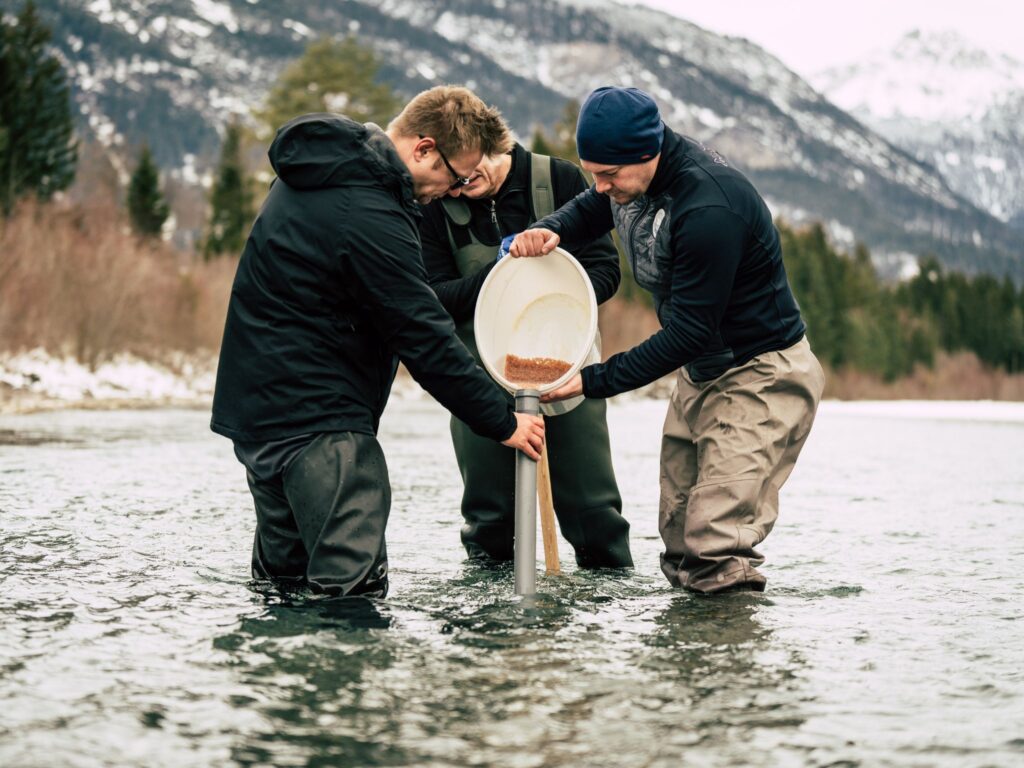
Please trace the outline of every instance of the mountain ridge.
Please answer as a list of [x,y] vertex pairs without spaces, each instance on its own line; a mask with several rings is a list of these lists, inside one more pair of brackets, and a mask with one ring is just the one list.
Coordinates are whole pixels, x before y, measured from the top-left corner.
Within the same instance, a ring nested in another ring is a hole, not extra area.
[[956,31],[923,32],[915,30],[902,37],[892,47],[880,49],[857,63],[827,69],[813,75],[810,80],[830,99],[921,161],[934,165],[957,192],[994,216],[1024,230],[1024,63],[1006,54],[985,52]]
[[40,11],[55,30],[54,43],[69,68],[76,100],[92,133],[115,148],[149,135],[155,156],[164,168],[208,168],[217,154],[219,132],[232,114],[246,111],[261,99],[277,75],[317,34],[354,34],[378,53],[381,79],[406,96],[438,82],[464,82],[500,108],[520,136],[527,136],[536,124],[550,126],[561,116],[566,98],[582,99],[591,88],[610,83],[637,85],[656,96],[668,125],[719,150],[751,178],[777,214],[795,222],[822,219],[844,247],[852,247],[853,236],[870,246],[883,268],[893,274],[918,254],[935,253],[948,265],[970,272],[989,272],[1024,279],[1024,259],[1009,227],[953,191],[935,168],[897,147],[818,94],[812,86],[748,40],[720,36],[659,11],[602,0],[524,1],[484,0],[353,0],[292,4],[237,0],[98,0],[87,5],[66,0],[39,0]]

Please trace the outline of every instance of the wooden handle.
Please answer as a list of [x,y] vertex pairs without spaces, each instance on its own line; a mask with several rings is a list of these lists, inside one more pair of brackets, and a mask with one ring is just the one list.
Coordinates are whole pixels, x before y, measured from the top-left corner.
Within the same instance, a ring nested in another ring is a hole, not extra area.
[[559,575],[560,571],[556,528],[547,449],[546,443],[542,449],[537,476],[537,486],[546,572],[550,574]]

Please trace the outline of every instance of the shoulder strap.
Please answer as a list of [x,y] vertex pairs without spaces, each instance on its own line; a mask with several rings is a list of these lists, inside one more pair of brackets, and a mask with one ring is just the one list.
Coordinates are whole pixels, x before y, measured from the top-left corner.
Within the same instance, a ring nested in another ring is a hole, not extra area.
[[[471,237],[468,231],[468,226],[471,220],[471,212],[466,202],[461,199],[446,196],[440,201],[445,214],[445,221],[450,245],[453,253],[463,247],[470,242]],[[457,229],[453,231],[453,224]]]
[[549,215],[555,210],[552,185],[551,158],[543,154],[531,153],[531,179],[533,214],[533,222]]
[[441,202],[447,216],[450,221],[458,226],[466,226],[470,223],[471,217],[470,209],[464,200],[445,196]]

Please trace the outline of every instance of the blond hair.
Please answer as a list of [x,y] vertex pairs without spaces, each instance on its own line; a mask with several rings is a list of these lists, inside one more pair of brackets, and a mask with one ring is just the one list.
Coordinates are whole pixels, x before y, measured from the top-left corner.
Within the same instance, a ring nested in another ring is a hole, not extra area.
[[431,137],[446,156],[456,156],[467,150],[480,150],[485,155],[504,154],[512,148],[513,140],[508,127],[498,110],[486,104],[470,90],[461,86],[444,85],[435,87],[420,93],[409,102],[399,115],[391,121],[387,129],[405,137]]

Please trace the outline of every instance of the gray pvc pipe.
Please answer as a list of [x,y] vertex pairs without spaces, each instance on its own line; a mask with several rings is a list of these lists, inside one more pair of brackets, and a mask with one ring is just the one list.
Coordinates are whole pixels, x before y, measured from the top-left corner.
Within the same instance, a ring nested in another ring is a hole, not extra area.
[[[514,567],[515,577],[515,594],[520,595],[532,595],[536,593],[537,466],[536,462],[520,450],[516,452],[515,497]],[[535,415],[540,414],[539,392],[534,389],[516,390],[515,396],[516,412]]]

